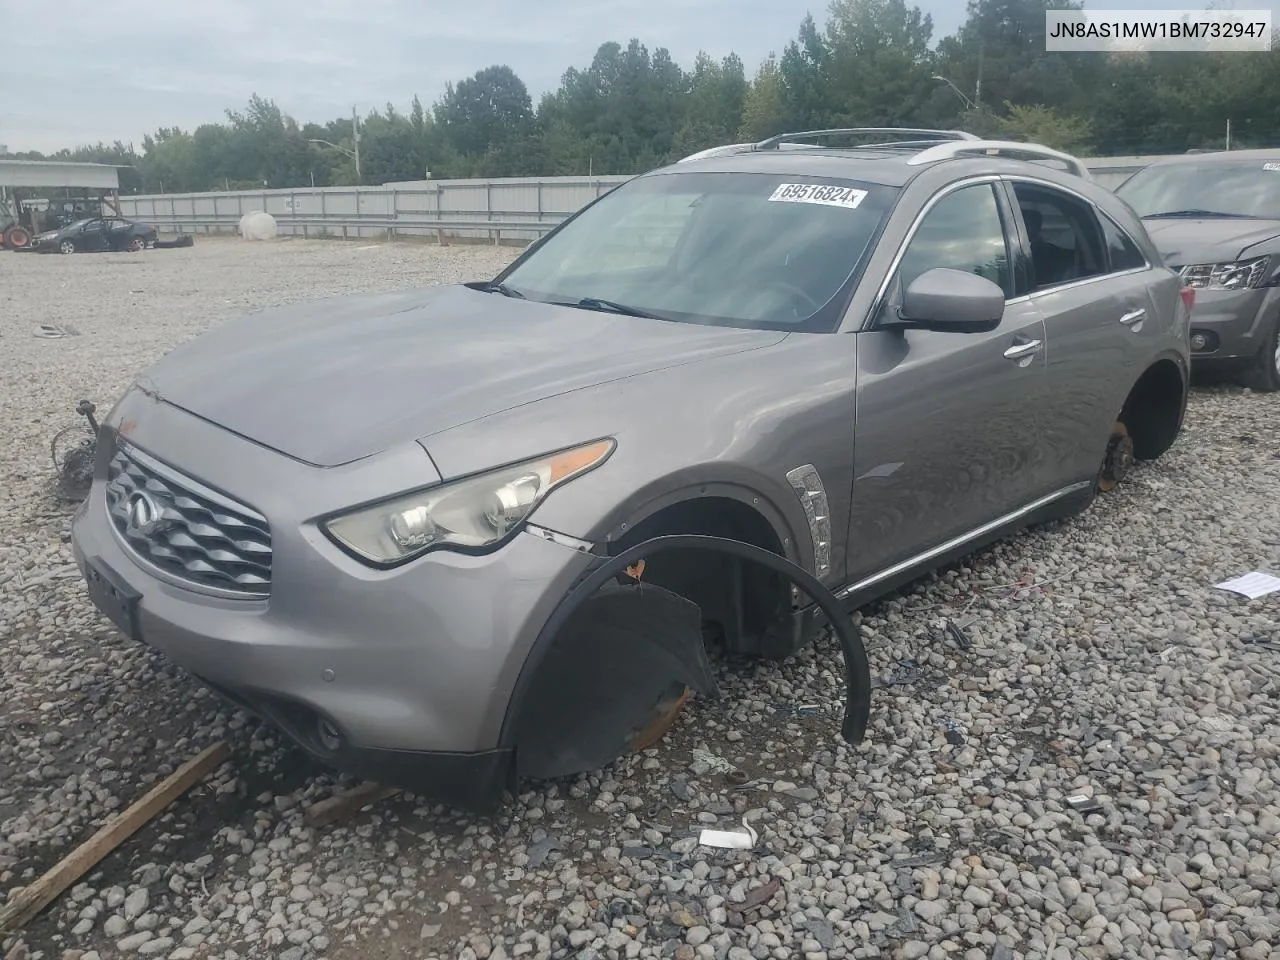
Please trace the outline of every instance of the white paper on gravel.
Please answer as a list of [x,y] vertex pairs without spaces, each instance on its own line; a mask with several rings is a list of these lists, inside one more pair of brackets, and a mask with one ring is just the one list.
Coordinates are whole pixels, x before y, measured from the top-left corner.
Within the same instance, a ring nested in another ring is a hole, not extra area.
[[1214,588],[1236,593],[1251,599],[1256,599],[1280,590],[1280,579],[1272,575],[1256,571],[1216,584]]
[[758,835],[744,819],[743,823],[746,833],[735,831],[726,831],[706,829],[702,830],[699,839],[700,845],[728,849],[734,849],[749,850],[754,848],[758,839]]

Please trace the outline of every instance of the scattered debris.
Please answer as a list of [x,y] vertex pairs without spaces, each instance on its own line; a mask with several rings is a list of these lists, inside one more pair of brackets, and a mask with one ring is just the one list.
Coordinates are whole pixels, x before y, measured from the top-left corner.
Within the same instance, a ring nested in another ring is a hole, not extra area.
[[754,848],[758,840],[758,834],[749,826],[745,818],[742,822],[746,832],[745,834],[739,831],[724,831],[708,829],[702,830],[699,839],[700,845],[725,849],[732,849],[749,850]]
[[880,677],[873,678],[871,685],[873,689],[899,685],[910,685],[919,681],[923,675],[917,660],[904,660],[895,661],[899,669],[895,672],[890,672]]
[[57,339],[81,335],[79,330],[73,326],[64,324],[40,324],[36,328],[33,334],[36,338],[47,339]]
[[1280,578],[1260,571],[1255,571],[1214,585],[1216,589],[1237,593],[1249,599],[1256,599],[1280,590]]
[[954,746],[960,746],[965,744],[966,740],[966,732],[965,728],[952,718],[947,716],[943,716],[939,720],[940,725],[944,728],[947,742]]
[[796,715],[802,717],[819,715],[823,710],[822,704],[804,704],[796,707],[795,710]]
[[973,646],[972,642],[965,629],[966,626],[970,625],[975,621],[970,621],[962,627],[954,621],[949,620],[946,625],[945,629],[947,634],[956,644],[962,650],[970,650]]
[[744,898],[740,903],[730,902],[726,904],[728,925],[738,927],[745,926],[749,921],[749,916],[752,912],[769,904],[781,889],[781,879],[773,876],[771,879],[747,892]]
[[549,835],[543,839],[532,843],[528,847],[527,853],[530,867],[538,867],[545,863],[553,850],[565,850],[563,842],[557,836]]
[[737,771],[736,766],[718,755],[702,748],[695,748],[692,752],[694,765],[706,768],[709,771],[731,774]]
[[1067,804],[1075,811],[1084,815],[1097,812],[1101,812],[1103,808],[1094,797],[1082,794],[1070,795],[1065,798]]
[[98,425],[94,415],[96,408],[89,400],[82,400],[77,407],[77,411],[87,422],[78,422],[67,426],[58,431],[51,442],[50,451],[57,480],[56,484],[58,496],[73,502],[83,500],[91,486],[96,455]]
[[899,869],[911,869],[933,865],[943,862],[947,859],[947,854],[941,850],[936,850],[929,853],[891,861],[889,865]]
[[106,856],[189,789],[227,760],[229,751],[225,742],[219,741],[189,760],[125,810],[112,818],[91,837],[39,878],[28,885],[0,911],[0,936],[21,928]]
[[908,936],[919,931],[920,925],[914,913],[909,909],[905,907],[899,907],[897,911],[898,920],[893,926],[897,936],[902,937]]
[[329,825],[355,813],[367,806],[396,795],[401,792],[399,788],[388,787],[372,782],[366,782],[356,787],[310,805],[305,811],[305,819],[308,825],[314,827]]
[[168,249],[190,247],[194,245],[194,237],[188,234],[181,234],[170,240],[158,240],[154,241],[153,246],[158,249]]

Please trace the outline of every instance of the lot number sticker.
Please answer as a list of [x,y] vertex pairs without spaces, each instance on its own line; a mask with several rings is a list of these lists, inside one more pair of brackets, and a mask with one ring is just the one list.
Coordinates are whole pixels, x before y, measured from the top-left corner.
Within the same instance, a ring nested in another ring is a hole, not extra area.
[[790,202],[807,203],[840,207],[851,209],[857,208],[867,195],[867,191],[848,187],[818,184],[783,183],[779,185],[769,199],[772,202]]

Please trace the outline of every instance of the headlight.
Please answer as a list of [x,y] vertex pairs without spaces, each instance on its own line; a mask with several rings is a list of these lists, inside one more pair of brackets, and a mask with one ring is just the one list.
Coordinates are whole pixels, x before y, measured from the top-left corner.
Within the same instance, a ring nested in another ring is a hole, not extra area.
[[1237,290],[1258,287],[1261,283],[1269,262],[1270,256],[1262,256],[1246,260],[1222,263],[1188,265],[1181,268],[1179,272],[1183,280],[1188,286],[1198,289],[1223,290]]
[[480,550],[494,546],[514,532],[554,488],[601,465],[616,447],[613,439],[605,439],[472,477],[411,493],[324,520],[320,526],[343,547],[358,558],[379,567],[393,566],[436,548]]

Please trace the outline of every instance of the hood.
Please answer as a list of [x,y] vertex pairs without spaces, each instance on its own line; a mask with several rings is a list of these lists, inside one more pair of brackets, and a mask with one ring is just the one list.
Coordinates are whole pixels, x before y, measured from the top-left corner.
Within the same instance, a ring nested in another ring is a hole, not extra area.
[[1148,218],[1143,221],[1145,228],[1168,265],[1175,266],[1203,263],[1229,262],[1240,258],[1246,249],[1280,235],[1280,221],[1224,218],[1203,219],[1179,218]]
[[349,296],[256,313],[228,323],[174,349],[139,379],[139,385],[171,404],[293,458],[319,466],[335,466],[533,401],[661,369],[777,343],[786,332],[743,330],[637,318],[545,304],[450,286],[387,294]]

